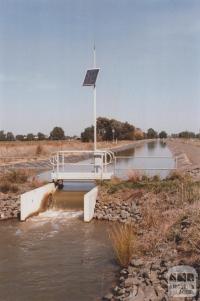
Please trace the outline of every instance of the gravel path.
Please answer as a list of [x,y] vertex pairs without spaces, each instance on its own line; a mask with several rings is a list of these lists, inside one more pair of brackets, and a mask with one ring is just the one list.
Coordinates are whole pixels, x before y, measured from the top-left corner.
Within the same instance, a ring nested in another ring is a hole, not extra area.
[[177,166],[179,170],[185,171],[193,176],[198,179],[200,179],[200,143],[199,145],[193,141],[191,140],[187,140],[171,139],[167,141],[167,144],[169,148],[174,156],[177,156]]

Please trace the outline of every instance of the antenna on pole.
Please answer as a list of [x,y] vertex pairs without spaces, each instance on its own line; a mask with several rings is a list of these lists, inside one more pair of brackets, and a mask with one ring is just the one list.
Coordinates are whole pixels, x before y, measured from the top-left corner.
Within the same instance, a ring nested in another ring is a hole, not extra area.
[[[94,105],[94,151],[96,151],[97,147],[97,124],[96,109],[96,83],[94,83],[93,91]],[[95,70],[96,66],[96,53],[95,42],[94,44],[93,52],[94,58],[93,56],[94,62],[92,63],[94,63],[93,67]]]
[[95,70],[96,66],[96,49],[95,44],[94,42],[93,51],[93,67]]
[[97,147],[97,126],[96,109],[96,83],[97,77],[99,70],[100,69],[96,68],[96,48],[94,43],[93,52],[93,69],[87,70],[85,78],[83,84],[83,86],[92,86],[93,88],[93,101],[94,105],[93,110],[94,122],[94,151],[96,151]]

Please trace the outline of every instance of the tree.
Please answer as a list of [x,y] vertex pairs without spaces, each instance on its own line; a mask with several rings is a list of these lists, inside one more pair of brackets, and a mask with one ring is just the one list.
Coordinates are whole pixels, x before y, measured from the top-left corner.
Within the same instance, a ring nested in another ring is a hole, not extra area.
[[153,128],[149,128],[147,132],[147,137],[148,139],[152,139],[157,138],[157,133]]
[[138,140],[144,139],[144,134],[141,129],[137,128],[136,128],[134,133],[134,137],[137,141]]
[[81,133],[81,140],[84,142],[90,142],[94,140],[94,128],[92,125],[91,127],[87,127],[84,131],[84,132]]
[[25,140],[24,139],[24,135],[19,134],[17,135],[16,136],[16,140],[21,141]]
[[6,139],[6,135],[2,129],[0,132],[0,141],[5,141]]
[[38,131],[37,137],[38,135],[38,140],[45,140],[45,135],[43,133],[39,132]]
[[6,136],[6,140],[9,141],[14,141],[15,139],[15,138],[12,132],[7,132]]
[[195,133],[194,132],[184,131],[179,133],[179,138],[189,138],[187,139],[191,138],[195,138]]
[[[121,122],[117,120],[113,119],[110,119],[102,117],[98,117],[97,122],[97,135],[98,141],[109,140],[111,141],[114,136],[114,139],[125,140],[131,140],[135,139],[135,127],[127,122]],[[81,137],[82,141],[93,141],[94,129],[92,125],[91,127],[87,127],[81,134]]]
[[50,133],[50,139],[53,140],[63,140],[65,139],[65,135],[64,130],[60,127],[54,127],[52,131]]
[[27,140],[30,141],[34,140],[34,135],[32,133],[28,133],[30,134],[27,134]]
[[165,131],[161,131],[159,134],[159,138],[163,139],[166,138],[167,138],[167,133]]

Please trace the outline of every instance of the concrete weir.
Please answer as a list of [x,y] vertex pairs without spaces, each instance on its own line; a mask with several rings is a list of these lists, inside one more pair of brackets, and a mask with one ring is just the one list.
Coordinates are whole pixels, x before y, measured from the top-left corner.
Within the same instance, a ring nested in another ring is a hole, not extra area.
[[50,183],[40,187],[32,190],[25,193],[21,195],[20,202],[20,213],[21,211],[20,217],[20,221],[24,221],[29,217],[40,212],[40,211],[45,210],[46,203],[47,203],[49,198],[56,190],[55,184],[54,183]]
[[[21,213],[20,217],[21,221],[25,221],[28,218],[41,212],[48,210],[52,200],[52,197],[56,190],[55,185],[54,183],[50,183],[40,187],[32,190],[21,195],[21,204],[20,202],[21,209]],[[94,210],[98,191],[98,187],[93,187],[90,191],[86,192],[83,197],[84,219],[85,222],[90,222],[94,215]]]
[[90,222],[94,215],[94,211],[96,203],[97,196],[98,192],[98,188],[97,186],[84,195],[84,221],[86,222]]

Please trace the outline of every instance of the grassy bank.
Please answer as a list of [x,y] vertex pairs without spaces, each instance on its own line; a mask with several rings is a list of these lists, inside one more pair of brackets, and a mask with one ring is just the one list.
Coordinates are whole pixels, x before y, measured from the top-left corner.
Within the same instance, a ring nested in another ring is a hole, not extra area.
[[[162,257],[170,257],[170,254],[175,252],[176,259],[185,260],[187,264],[192,263],[199,260],[200,250],[200,237],[199,232],[200,228],[199,224],[200,214],[200,181],[195,181],[190,177],[182,176],[180,173],[173,173],[168,179],[161,180],[157,177],[152,178],[133,176],[127,181],[121,181],[118,179],[114,179],[110,182],[106,181],[100,186],[99,201],[103,203],[103,208],[111,204],[122,204],[129,201],[128,206],[136,205],[140,215],[140,219],[130,224],[130,219],[124,219],[123,222],[131,225],[127,226],[117,224],[111,227],[109,234],[111,239],[116,257],[121,266],[127,266],[134,256],[145,258]],[[121,214],[118,208],[116,214]]]

